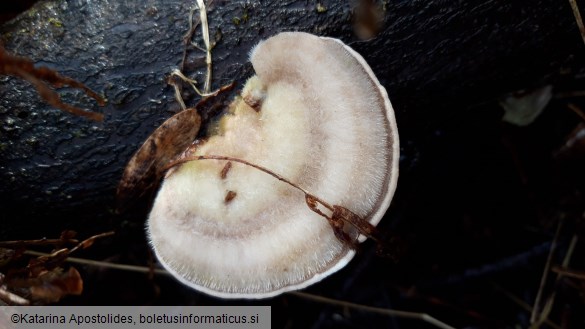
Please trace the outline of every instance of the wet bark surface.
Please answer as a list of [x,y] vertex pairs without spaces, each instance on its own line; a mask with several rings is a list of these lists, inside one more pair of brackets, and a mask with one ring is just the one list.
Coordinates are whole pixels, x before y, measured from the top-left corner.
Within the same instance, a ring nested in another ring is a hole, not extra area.
[[[355,2],[311,1],[215,1],[209,7],[210,34],[215,42],[213,88],[232,82],[241,83],[254,72],[247,60],[249,50],[259,41],[282,31],[302,31],[341,39],[364,57],[387,90],[396,112],[402,147],[401,175],[396,200],[381,227],[417,234],[413,255],[424,255],[422,240],[431,241],[427,246],[436,249],[415,260],[407,261],[402,270],[376,259],[369,249],[350,265],[353,274],[346,271],[316,288],[317,292],[333,293],[340,298],[357,295],[379,301],[373,290],[356,290],[365,276],[383,283],[389,270],[398,270],[398,282],[424,281],[421,286],[444,285],[429,278],[435,270],[444,274],[444,281],[459,279],[445,274],[450,268],[462,269],[448,254],[457,252],[458,247],[436,247],[446,242],[432,233],[449,235],[464,227],[478,225],[477,233],[486,228],[468,218],[488,221],[489,216],[500,216],[502,224],[485,224],[493,231],[503,230],[504,221],[532,208],[524,198],[520,205],[506,202],[526,187],[518,183],[506,149],[501,147],[499,97],[517,90],[549,84],[571,88],[585,68],[585,50],[568,1],[544,0],[503,3],[499,1],[383,1],[384,21],[380,34],[368,41],[358,40],[351,27]],[[6,49],[78,80],[107,98],[107,105],[101,108],[77,90],[60,89],[64,102],[106,114],[104,122],[98,123],[64,113],[45,104],[28,82],[9,77],[0,77],[0,235],[5,239],[57,236],[63,229],[74,229],[89,235],[114,228],[120,235],[97,253],[103,257],[117,253],[111,260],[140,263],[147,254],[142,227],[150,203],[147,197],[134,213],[114,214],[116,188],[127,161],[154,129],[180,109],[165,78],[182,62],[189,12],[195,1],[164,0],[132,1],[40,1],[33,8],[0,27],[1,39]],[[524,221],[503,236],[513,242],[490,253],[478,244],[467,266],[477,266],[530,248],[532,257],[540,257],[547,251],[543,235],[518,242],[512,236]],[[140,290],[151,281],[132,280],[132,273],[115,277],[128,286],[116,283],[109,289],[89,289],[81,303],[105,303],[108,291]],[[205,53],[190,48],[184,72],[203,84],[205,71]],[[567,118],[555,118],[554,141],[544,140],[546,153],[560,144],[567,131]],[[194,297],[190,289],[159,297],[163,303],[209,301],[206,297]],[[530,149],[521,151],[529,160],[540,161],[544,155],[530,150],[531,141],[514,131],[507,137]],[[155,294],[150,290],[133,296],[115,295],[118,303],[136,303]],[[337,325],[331,312],[319,316],[320,325]],[[99,282],[114,275],[99,270],[87,275]],[[461,198],[463,211],[445,205],[452,198]],[[184,94],[188,107],[199,99],[185,88]],[[286,301],[275,299],[276,313],[286,309]],[[542,123],[527,136],[541,136]],[[441,259],[446,270],[429,268]],[[431,225],[419,233],[414,226],[422,223]],[[494,200],[491,193],[501,188],[506,191]],[[423,304],[421,297],[409,305],[415,308]],[[444,185],[450,186],[456,193],[445,192]],[[378,265],[386,270],[371,274]],[[452,217],[462,218],[460,222],[449,222]],[[202,44],[199,29],[195,38]],[[472,174],[468,166],[478,166]]]
[[[65,101],[105,113],[104,123],[96,123],[62,113],[43,103],[28,82],[2,76],[0,114],[2,139],[0,146],[2,184],[0,195],[5,201],[0,211],[21,223],[69,213],[77,217],[103,218],[110,216],[115,187],[130,156],[156,127],[179,108],[165,80],[171,70],[180,66],[183,50],[182,38],[188,28],[188,13],[193,3],[186,1],[111,2],[101,1],[50,1],[41,3],[2,27],[2,38],[7,50],[77,79],[98,91],[108,99],[108,105],[101,109],[77,91],[61,90]],[[568,3],[541,1],[530,6],[479,1],[456,4],[441,2],[386,2],[384,28],[372,41],[357,41],[352,28],[352,3],[323,3],[325,10],[318,11],[315,3],[302,1],[270,2],[248,2],[214,1],[210,6],[209,18],[212,37],[217,42],[214,51],[214,87],[236,80],[240,82],[253,72],[246,59],[248,51],[260,40],[281,31],[298,30],[342,39],[364,56],[388,91],[397,113],[402,139],[408,143],[431,125],[452,115],[458,105],[480,104],[508,92],[562,78],[562,72],[574,69],[582,49]],[[204,53],[190,50],[185,71],[201,81],[204,73]]]

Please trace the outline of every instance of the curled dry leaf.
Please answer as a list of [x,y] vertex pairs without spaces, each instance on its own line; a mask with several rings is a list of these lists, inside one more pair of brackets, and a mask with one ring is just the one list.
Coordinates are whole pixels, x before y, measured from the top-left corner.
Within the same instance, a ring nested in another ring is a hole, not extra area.
[[[144,195],[156,187],[162,176],[168,163],[177,158],[191,146],[200,130],[202,121],[206,120],[222,111],[225,105],[225,95],[234,88],[235,83],[231,82],[202,98],[195,106],[178,113],[168,119],[152,133],[139,149],[134,154],[128,163],[123,174],[117,189],[118,212],[124,210],[132,201]],[[184,105],[182,99],[178,98],[179,102]],[[178,92],[177,86],[173,83],[169,83],[174,85]],[[181,77],[185,78],[181,73]]]
[[195,109],[188,109],[176,114],[167,120],[159,127],[154,131],[133,156],[126,167],[117,190],[117,195],[120,209],[127,205],[128,201],[141,196],[155,186],[162,175],[164,171],[164,167],[173,159],[179,155],[193,142],[199,131],[201,123],[201,118]]
[[83,84],[73,79],[59,75],[57,72],[45,67],[36,68],[30,59],[12,55],[6,52],[4,48],[0,46],[0,74],[14,76],[28,81],[33,84],[40,96],[49,104],[55,107],[72,114],[85,117],[95,121],[103,121],[103,114],[87,111],[62,102],[60,96],[47,85],[50,85],[56,88],[68,86],[82,90],[89,96],[97,101],[98,105],[105,106],[105,100],[99,95]]
[[[61,244],[75,242],[72,238],[77,234],[73,231],[64,231],[59,239],[22,240],[15,243],[19,248],[15,253],[9,249],[0,248],[0,261],[4,259],[8,260],[0,264],[7,275],[5,280],[0,272],[0,299],[10,304],[23,305],[28,303],[27,297],[42,302],[55,302],[67,295],[80,295],[83,290],[83,282],[79,273],[75,268],[71,268],[65,273],[61,266],[69,255],[79,249],[89,248],[97,239],[113,235],[115,232],[107,232],[95,235],[78,243],[72,248],[59,248]],[[53,244],[58,249],[49,255],[30,259],[28,265],[21,268],[13,266],[7,267],[11,260],[26,252],[22,246],[27,245]],[[12,244],[14,241],[1,242]]]
[[50,271],[47,271],[41,274],[35,279],[31,279],[30,293],[33,300],[48,302],[56,302],[67,295],[80,295],[83,290],[83,281],[79,273],[75,268],[71,267],[67,272],[63,272],[63,268],[56,268]]

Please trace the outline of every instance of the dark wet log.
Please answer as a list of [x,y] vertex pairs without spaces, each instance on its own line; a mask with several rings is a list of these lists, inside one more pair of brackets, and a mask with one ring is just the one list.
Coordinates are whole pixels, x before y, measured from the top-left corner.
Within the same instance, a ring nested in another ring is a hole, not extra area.
[[[115,190],[127,161],[154,129],[179,109],[171,89],[165,81],[172,69],[179,67],[183,54],[183,36],[188,28],[188,11],[196,1],[130,1],[74,0],[42,2],[0,28],[2,41],[8,51],[23,56],[82,82],[106,97],[109,103],[101,109],[79,91],[64,89],[60,91],[64,101],[106,114],[104,122],[97,123],[56,110],[43,102],[29,83],[11,77],[0,77],[0,210],[2,220],[0,235],[16,236],[32,224],[60,231],[65,224],[70,228],[113,218]],[[549,0],[504,2],[491,0],[453,1],[383,1],[384,21],[380,32],[373,40],[361,41],[353,33],[352,22],[354,2],[321,1],[322,7],[311,1],[216,1],[209,5],[210,32],[216,43],[214,50],[214,89],[233,80],[241,82],[253,72],[247,61],[247,53],[258,41],[281,31],[298,30],[342,39],[364,56],[387,89],[396,111],[399,128],[404,145],[429,131],[439,122],[483,102],[492,101],[506,92],[570,79],[583,67],[584,47],[568,1]],[[184,72],[203,83],[205,53],[190,49]],[[186,92],[188,107],[199,99]]]

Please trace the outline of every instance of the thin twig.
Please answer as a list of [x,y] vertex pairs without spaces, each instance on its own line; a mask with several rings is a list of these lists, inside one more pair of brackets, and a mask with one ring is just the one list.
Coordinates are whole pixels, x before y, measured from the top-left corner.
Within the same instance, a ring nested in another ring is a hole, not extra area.
[[231,161],[243,164],[252,167],[261,171],[287,184],[309,196],[313,198],[324,206],[331,211],[335,208],[323,200],[311,194],[307,191],[293,182],[284,177],[279,175],[268,169],[259,165],[249,162],[245,160],[233,157],[216,155],[201,155],[199,156],[191,156],[180,159],[170,163],[165,169],[166,170],[181,164],[193,161],[204,160],[216,160]]
[[564,220],[562,218],[557,225],[557,229],[550,248],[545,265],[541,279],[538,292],[532,310],[530,321],[531,324],[535,323],[540,309],[540,305],[542,296],[544,291],[544,287],[547,281],[549,271],[551,266],[552,260],[553,255],[556,250],[557,243]]
[[585,113],[576,105],[572,103],[568,103],[570,104],[567,104],[568,108],[581,118],[584,122],[585,120]]
[[[305,201],[310,210],[325,218],[329,223],[338,239],[343,242],[348,244],[352,248],[356,248],[357,244],[344,230],[344,223],[351,225],[361,234],[369,238],[378,243],[378,252],[385,254],[391,245],[385,245],[374,225],[346,208],[338,205],[332,205],[320,198],[310,193],[295,183],[276,173],[262,166],[235,157],[216,155],[200,155],[198,156],[187,156],[172,162],[165,167],[164,170],[170,169],[176,166],[187,162],[201,160],[216,160],[231,161],[243,164],[259,170],[279,180],[304,193],[305,197]],[[319,209],[319,205],[332,212],[331,217]]]
[[580,97],[584,97],[585,95],[585,90],[576,90],[574,91],[570,91],[558,92],[553,95],[554,98],[558,99],[567,98]]
[[289,292],[288,294],[312,301],[345,307],[351,309],[360,310],[384,315],[391,316],[421,320],[442,329],[453,329],[455,328],[425,313],[421,313],[388,309],[353,303],[310,294],[296,291],[297,292]]
[[[509,299],[516,304],[529,313],[533,312],[532,311],[532,307],[521,299],[515,295],[505,289],[499,285],[493,282],[492,281],[492,286],[503,294]],[[555,329],[561,329],[563,328],[559,325],[547,319],[545,323]]]
[[185,45],[185,47],[183,47],[183,58],[181,61],[181,65],[179,66],[179,70],[182,71],[185,69],[185,63],[187,60],[187,47],[190,43],[191,45],[191,40],[193,37],[194,32],[195,34],[195,30],[201,21],[200,20],[193,24],[193,15],[197,9],[196,7],[192,7],[189,11],[189,30],[185,34],[183,37],[183,42]]
[[[540,328],[541,324],[548,319],[548,317],[552,309],[556,295],[556,290],[553,290],[547,301],[544,306],[539,318],[537,322],[532,325],[531,328],[532,329]],[[578,235],[574,234],[572,238],[562,263],[562,267],[568,267],[571,258],[575,248],[578,241]],[[562,278],[561,274],[556,276],[555,282],[555,286],[557,286]]]
[[[144,273],[148,273],[151,271],[148,267],[114,263],[87,259],[71,257],[66,257],[65,261],[72,263],[112,269],[130,271]],[[50,256],[50,254],[46,253],[28,250],[23,253],[34,256]],[[166,275],[170,275],[170,273],[163,269],[157,269],[153,269],[154,273],[159,274]]]
[[[207,10],[203,0],[197,0],[197,7],[192,8],[189,12],[188,20],[189,22],[189,28],[187,32],[183,37],[185,46],[183,52],[183,56],[179,70],[176,69],[171,72],[171,77],[176,76],[191,86],[198,95],[204,98],[215,94],[219,91],[211,92],[210,93],[212,73],[212,63],[211,48],[209,34],[209,29],[207,17]],[[206,60],[207,72],[202,92],[195,86],[197,82],[193,79],[187,78],[182,72],[185,66],[185,62],[187,57],[187,45],[190,44],[206,53]],[[201,23],[202,35],[205,46],[205,50],[190,41],[194,34],[196,27]],[[180,86],[173,82],[171,82],[175,92],[175,97],[180,104],[182,111],[186,109],[185,104],[180,94],[181,94]],[[198,9],[200,13],[199,21],[193,24],[194,12]]]
[[581,280],[585,280],[585,271],[578,271],[569,269],[564,267],[554,266],[551,270],[556,273],[557,273],[562,276],[567,277],[573,278]]
[[[358,304],[310,294],[302,292],[289,292],[288,294],[318,302],[341,306],[353,309],[390,316],[394,316],[404,318],[408,318],[421,320],[443,329],[455,329],[455,328],[427,314],[381,308]],[[157,274],[172,276],[167,270],[158,268],[152,269],[148,267],[114,263],[80,258],[68,257],[65,261],[78,264],[126,271],[130,271],[142,273],[149,273],[153,272]],[[24,253],[35,256],[48,256],[50,254],[29,250]]]
[[569,0],[577,25],[578,25],[581,36],[585,44],[585,28],[579,9],[577,4],[575,0]]
[[[191,79],[185,76],[182,72],[177,69],[176,69],[171,72],[171,77],[176,76],[182,80],[186,82],[193,88],[196,93],[202,97],[212,96],[215,92],[213,93],[204,90],[204,91],[199,90],[195,85],[197,82],[193,79]],[[177,98],[180,98],[180,94],[176,91],[176,94]]]
[[79,249],[83,249],[87,248],[93,244],[95,240],[106,237],[114,235],[115,234],[114,230],[109,232],[101,233],[90,237],[90,238],[84,240],[80,243],[78,244],[70,250],[69,249],[69,254],[73,253],[74,252]]
[[50,239],[42,238],[44,239],[28,240],[4,241],[0,241],[0,247],[9,248],[13,248],[11,249],[27,246],[36,245],[35,246],[50,245],[77,244],[80,242],[75,239]]
[[34,86],[38,93],[45,102],[52,106],[73,114],[85,117],[95,121],[103,121],[104,115],[100,113],[90,112],[74,106],[64,103],[57,92],[48,87],[51,86],[58,88],[66,85],[75,88],[80,89],[87,95],[97,101],[98,105],[103,106],[105,105],[106,100],[83,84],[71,78],[65,77],[54,71],[46,67],[39,67],[38,69],[30,59],[12,55],[5,51],[5,50],[0,44],[0,74],[13,76],[27,80]]

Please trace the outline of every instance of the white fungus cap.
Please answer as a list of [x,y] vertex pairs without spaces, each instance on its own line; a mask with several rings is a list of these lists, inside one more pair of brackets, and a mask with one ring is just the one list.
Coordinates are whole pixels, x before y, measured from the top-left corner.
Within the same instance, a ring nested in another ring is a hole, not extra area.
[[[193,154],[231,156],[265,167],[297,184],[312,194],[331,204],[343,206],[376,226],[387,209],[396,186],[399,154],[398,135],[393,110],[386,92],[362,57],[337,39],[319,37],[306,33],[290,32],[276,35],[258,44],[251,52],[251,59],[256,75],[250,79],[219,124],[219,132],[199,145]],[[180,281],[200,291],[223,298],[263,298],[306,287],[341,269],[351,260],[355,252],[346,244],[337,239],[328,221],[308,208],[303,193],[257,169],[234,162],[227,168],[227,161],[206,160],[185,163],[168,174],[159,191],[148,220],[149,238],[159,260]]]

